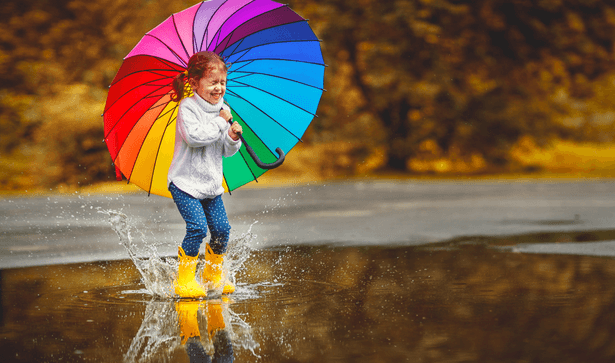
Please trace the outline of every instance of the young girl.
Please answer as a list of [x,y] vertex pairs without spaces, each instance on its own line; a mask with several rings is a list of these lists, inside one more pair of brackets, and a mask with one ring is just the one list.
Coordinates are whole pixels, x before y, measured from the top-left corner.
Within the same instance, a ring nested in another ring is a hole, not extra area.
[[[183,219],[186,223],[186,233],[178,253],[179,262],[178,277],[175,283],[175,293],[181,297],[197,298],[206,296],[207,290],[196,281],[195,275],[200,246],[207,233],[208,226],[211,234],[210,242],[206,247],[206,263],[203,274],[203,279],[211,287],[224,293],[232,293],[235,289],[234,285],[227,280],[222,265],[231,229],[221,196],[224,191],[222,184],[222,157],[230,157],[239,150],[241,143],[239,139],[242,129],[238,123],[229,124],[232,118],[229,108],[224,103],[223,97],[226,89],[227,68],[221,57],[212,52],[198,52],[190,58],[186,72],[177,76],[173,83],[174,93],[173,101],[180,102],[176,124],[176,135],[173,159],[168,174],[168,187]],[[194,95],[183,100],[186,82],[191,86]]]

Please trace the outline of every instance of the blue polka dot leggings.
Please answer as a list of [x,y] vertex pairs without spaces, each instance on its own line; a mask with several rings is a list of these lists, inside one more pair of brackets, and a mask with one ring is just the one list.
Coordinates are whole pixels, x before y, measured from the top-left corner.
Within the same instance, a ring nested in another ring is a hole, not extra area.
[[212,251],[216,254],[224,254],[226,250],[231,228],[221,196],[218,196],[212,199],[205,199],[199,200],[184,192],[171,183],[169,189],[181,215],[186,223],[186,234],[181,246],[187,255],[193,257],[198,255],[201,243],[206,236],[208,227],[211,233],[210,244]]

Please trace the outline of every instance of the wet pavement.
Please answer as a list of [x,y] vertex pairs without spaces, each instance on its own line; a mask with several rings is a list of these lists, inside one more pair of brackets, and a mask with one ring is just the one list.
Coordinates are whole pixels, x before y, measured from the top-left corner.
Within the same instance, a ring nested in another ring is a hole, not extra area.
[[[0,201],[0,357],[2,362],[358,362],[610,362],[615,360],[615,232],[612,227],[615,208],[615,182],[607,181],[554,183],[428,183],[372,182],[240,191],[225,199],[235,234],[252,233],[239,239],[249,256],[234,274],[239,288],[229,297],[211,296],[206,301],[180,301],[150,293],[145,287],[161,282],[160,275],[143,275],[144,270],[157,268],[153,262],[169,267],[183,227],[170,201],[136,195],[15,198]],[[142,258],[137,265],[128,258],[127,242],[154,247],[157,258]],[[110,227],[110,216],[126,215],[126,230]]]
[[179,302],[152,298],[143,291],[139,275],[131,261],[118,261],[9,269],[2,271],[2,327],[0,331],[0,350],[3,362],[207,362],[207,355],[223,357],[230,347],[235,362],[610,362],[615,358],[615,268],[614,259],[586,256],[521,254],[482,245],[431,248],[411,247],[293,247],[255,251],[238,278],[240,285],[237,293],[225,299],[216,298],[201,302]]
[[[445,182],[367,181],[261,189],[241,189],[223,198],[235,236],[251,231],[259,237],[254,240],[254,248],[260,248],[299,244],[306,245],[332,244],[337,245],[422,245],[452,240],[546,232],[610,231],[615,224],[615,180],[541,182],[496,180],[481,182],[449,181]],[[173,255],[184,234],[185,225],[171,199],[139,193],[122,195],[72,195],[0,199],[0,268],[22,267],[26,266],[125,259],[127,255],[101,211],[111,210],[126,213],[147,242],[158,246],[160,253]]]

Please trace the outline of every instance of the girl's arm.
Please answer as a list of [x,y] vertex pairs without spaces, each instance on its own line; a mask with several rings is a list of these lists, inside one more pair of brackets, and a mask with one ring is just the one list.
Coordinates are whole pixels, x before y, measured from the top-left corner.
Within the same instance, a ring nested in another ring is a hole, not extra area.
[[236,136],[236,132],[230,131],[233,129],[237,129],[240,134],[241,132],[241,126],[234,121],[234,126],[229,123],[232,122],[232,116],[229,107],[225,104],[220,112],[220,116],[227,121],[227,130],[224,140],[222,153],[224,157],[229,157],[233,155],[240,149],[241,145],[241,141],[238,136],[236,141],[231,134]]
[[[202,147],[207,146],[217,141],[227,133],[228,126],[226,122],[223,118],[218,116],[208,120],[203,120],[199,118],[199,114],[192,108],[189,102],[182,102],[179,108],[178,116],[176,121],[178,126],[177,130],[179,134],[189,147]],[[187,98],[183,101],[189,101]]]
[[234,141],[227,131],[225,139],[224,137],[223,152],[223,156],[225,157],[229,157],[235,154],[240,148],[242,143],[240,139]]

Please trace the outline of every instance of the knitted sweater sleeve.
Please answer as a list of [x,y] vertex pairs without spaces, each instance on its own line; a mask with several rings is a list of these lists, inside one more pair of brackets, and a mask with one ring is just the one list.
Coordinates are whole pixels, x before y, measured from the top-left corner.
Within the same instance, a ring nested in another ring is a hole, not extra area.
[[[234,155],[240,148],[242,144],[241,139],[233,140],[228,133],[228,129],[231,125],[227,122],[227,128],[224,137],[223,148],[222,152],[224,157],[230,157]],[[230,109],[226,104],[222,107],[226,110],[230,112]]]
[[180,136],[186,143],[190,147],[203,147],[211,144],[222,138],[227,131],[228,127],[224,119],[218,116],[208,120],[204,120],[199,115],[198,106],[190,102],[187,98],[180,106],[177,120],[178,126],[177,130]]
[[224,140],[223,152],[223,156],[225,157],[229,157],[235,154],[240,148],[242,143],[240,139],[235,141],[229,136],[227,131],[227,134]]

